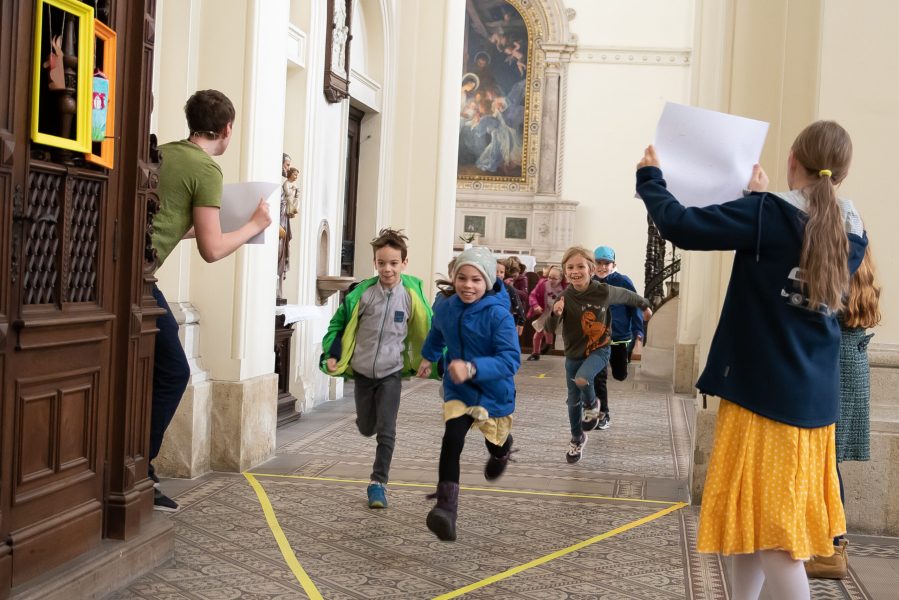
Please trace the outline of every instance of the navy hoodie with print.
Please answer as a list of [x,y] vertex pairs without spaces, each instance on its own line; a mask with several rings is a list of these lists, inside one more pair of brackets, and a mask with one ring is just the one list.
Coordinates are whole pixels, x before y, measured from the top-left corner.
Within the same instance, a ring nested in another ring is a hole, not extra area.
[[[643,167],[637,171],[637,189],[662,237],[687,250],[736,250],[726,296],[705,368],[696,385],[702,393],[719,396],[770,419],[805,428],[821,427],[836,422],[839,417],[839,373],[838,362],[840,331],[836,316],[808,309],[796,282],[804,231],[805,213],[779,196],[771,193],[755,193],[721,205],[685,208],[669,193],[659,167]],[[848,233],[850,271],[854,272],[861,261],[868,240],[861,229]]]

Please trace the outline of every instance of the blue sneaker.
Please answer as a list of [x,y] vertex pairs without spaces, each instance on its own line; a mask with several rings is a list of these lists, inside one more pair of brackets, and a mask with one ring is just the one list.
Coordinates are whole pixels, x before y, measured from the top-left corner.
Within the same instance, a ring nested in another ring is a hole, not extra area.
[[388,505],[386,494],[386,488],[382,483],[376,482],[369,483],[367,490],[369,508],[386,508]]

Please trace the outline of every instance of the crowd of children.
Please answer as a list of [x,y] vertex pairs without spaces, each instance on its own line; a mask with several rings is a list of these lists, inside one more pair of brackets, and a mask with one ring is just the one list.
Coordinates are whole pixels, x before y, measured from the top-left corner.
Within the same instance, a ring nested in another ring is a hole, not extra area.
[[[827,557],[840,556],[845,570],[845,526],[837,461],[867,459],[867,328],[878,324],[878,294],[862,222],[851,203],[835,194],[851,163],[851,141],[836,122],[816,122],[799,134],[791,150],[786,171],[790,192],[769,193],[765,173],[756,164],[745,197],[720,205],[688,209],[668,192],[654,147],[647,148],[637,170],[637,191],[662,236],[685,250],[736,250],[730,284],[704,372],[697,383],[700,392],[721,398],[716,433],[704,492],[697,547],[699,551],[733,555],[736,598],[757,598],[766,579],[777,597],[808,598],[808,583],[802,561],[815,557],[827,572]],[[520,366],[523,304],[535,331],[530,359],[538,361],[559,328],[563,334],[570,440],[565,460],[573,465],[582,459],[588,431],[610,425],[607,378],[626,379],[632,346],[645,337],[644,321],[652,315],[649,302],[636,293],[631,279],[617,271],[614,249],[571,247],[531,290],[516,260],[499,262],[487,248],[468,248],[456,257],[432,311],[424,300],[421,281],[401,274],[407,263],[404,235],[386,229],[374,243],[377,275],[352,290],[333,319],[324,343],[323,368],[330,374],[356,377],[357,424],[364,435],[377,434],[378,443],[368,505],[385,508],[387,476],[394,443],[401,376],[442,377],[444,434],[441,446],[436,501],[425,522],[440,540],[455,540],[459,495],[459,460],[468,430],[476,427],[484,436],[489,458],[483,472],[488,481],[503,475],[513,450],[512,417],[515,410],[515,376]],[[866,255],[865,267],[849,280]],[[795,483],[783,487],[784,475]]]

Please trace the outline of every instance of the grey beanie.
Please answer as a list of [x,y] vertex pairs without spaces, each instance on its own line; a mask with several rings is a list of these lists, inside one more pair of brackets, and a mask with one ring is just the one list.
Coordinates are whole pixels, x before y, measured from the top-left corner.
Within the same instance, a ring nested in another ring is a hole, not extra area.
[[497,260],[493,253],[485,247],[472,247],[462,252],[456,257],[453,272],[453,279],[461,267],[466,265],[470,265],[476,268],[484,277],[488,284],[488,289],[491,288],[496,279],[496,268]]

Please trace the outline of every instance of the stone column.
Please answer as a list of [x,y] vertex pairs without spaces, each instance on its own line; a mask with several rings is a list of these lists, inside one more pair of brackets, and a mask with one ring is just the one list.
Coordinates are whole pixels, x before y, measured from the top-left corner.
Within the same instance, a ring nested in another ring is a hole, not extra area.
[[443,273],[452,255],[454,218],[455,214],[459,127],[459,84],[462,73],[462,50],[464,43],[464,29],[466,9],[465,0],[447,0],[445,6],[442,76],[442,91],[439,120],[437,175],[433,232],[432,273]]

